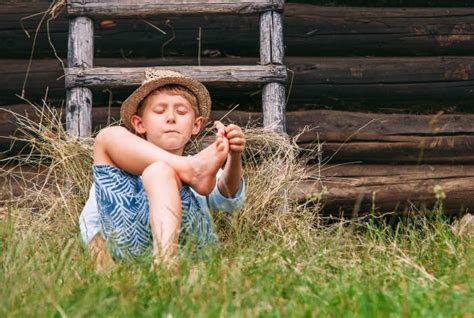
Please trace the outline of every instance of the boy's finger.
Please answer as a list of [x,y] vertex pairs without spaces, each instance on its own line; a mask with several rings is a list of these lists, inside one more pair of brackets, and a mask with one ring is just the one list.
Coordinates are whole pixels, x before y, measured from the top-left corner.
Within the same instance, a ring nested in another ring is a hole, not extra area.
[[225,125],[219,121],[214,121],[214,127],[217,129],[225,128]]
[[234,139],[229,139],[229,143],[233,145],[244,145],[245,143],[245,141],[241,138],[232,138]]
[[228,138],[232,138],[239,137],[243,138],[243,134],[242,131],[238,130],[233,130],[229,132],[226,132],[227,139]]
[[223,135],[225,135],[226,131],[225,130],[225,125],[223,124],[219,121],[215,121],[214,123],[214,127],[219,131],[217,132]]
[[241,128],[238,126],[234,124],[229,124],[226,128],[226,133],[230,132],[231,131],[241,131]]
[[244,151],[244,147],[240,146],[232,145],[230,145],[230,150],[235,151],[242,152]]

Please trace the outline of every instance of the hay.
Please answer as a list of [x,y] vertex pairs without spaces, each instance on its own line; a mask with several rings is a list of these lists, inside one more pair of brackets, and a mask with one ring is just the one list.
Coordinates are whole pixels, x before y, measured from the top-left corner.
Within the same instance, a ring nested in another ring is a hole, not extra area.
[[[11,204],[16,207],[15,211],[29,211],[19,213],[19,227],[29,227],[33,221],[38,221],[53,228],[59,221],[68,223],[67,228],[77,228],[78,217],[87,198],[92,181],[92,156],[93,138],[70,138],[61,123],[61,112],[47,105],[39,106],[31,104],[32,109],[40,119],[36,122],[25,116],[12,112],[18,126],[17,137],[12,137],[12,142],[26,142],[28,146],[22,153],[4,160],[4,164],[22,166],[27,165],[37,170],[37,178],[31,182],[19,174],[13,177],[21,180],[25,186],[24,194],[12,200]],[[289,140],[281,135],[262,128],[248,126],[243,128],[247,141],[246,150],[243,157],[244,173],[247,189],[246,203],[240,213],[231,216],[219,214],[215,220],[220,226],[220,236],[225,240],[244,234],[255,235],[268,231],[282,236],[288,227],[303,221],[307,224],[312,223],[318,212],[318,208],[309,211],[287,196],[306,175],[305,164],[309,157],[316,157],[315,153],[306,151],[303,155],[296,143],[297,137]],[[192,153],[202,148],[211,133],[209,128],[186,150]],[[12,177],[14,169],[3,170],[2,174]]]

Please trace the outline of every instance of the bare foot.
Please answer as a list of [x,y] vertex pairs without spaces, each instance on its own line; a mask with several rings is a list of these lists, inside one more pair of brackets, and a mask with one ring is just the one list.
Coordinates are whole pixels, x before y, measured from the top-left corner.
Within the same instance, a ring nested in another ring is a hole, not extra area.
[[219,133],[216,141],[212,144],[204,149],[193,157],[191,161],[191,168],[187,177],[187,180],[183,179],[183,181],[193,188],[198,193],[202,195],[208,195],[214,188],[216,180],[216,173],[223,164],[227,157],[229,149],[228,140]]

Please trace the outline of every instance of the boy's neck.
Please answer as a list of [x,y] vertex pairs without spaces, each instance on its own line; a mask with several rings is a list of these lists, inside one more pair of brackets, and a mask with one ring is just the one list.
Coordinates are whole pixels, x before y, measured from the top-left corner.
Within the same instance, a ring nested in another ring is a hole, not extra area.
[[[173,155],[183,156],[185,147],[173,150],[169,150],[165,149],[160,146],[156,144],[155,145],[170,153],[175,154]],[[145,138],[147,141],[151,142],[151,141]],[[154,144],[153,141],[152,143]]]
[[185,149],[177,149],[175,150],[168,150],[168,152],[169,152],[176,155],[181,156],[183,156],[184,150]]

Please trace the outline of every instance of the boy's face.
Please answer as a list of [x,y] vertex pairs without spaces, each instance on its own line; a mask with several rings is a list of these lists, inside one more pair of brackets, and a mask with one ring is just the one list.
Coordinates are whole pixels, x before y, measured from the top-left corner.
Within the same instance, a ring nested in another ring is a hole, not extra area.
[[146,139],[161,148],[175,154],[182,155],[185,146],[192,136],[199,133],[203,119],[202,117],[195,118],[195,113],[191,105],[185,97],[178,95],[169,95],[165,93],[159,93],[148,97],[145,103],[141,118],[139,115],[133,115],[131,119],[132,124],[137,132],[146,135]]

